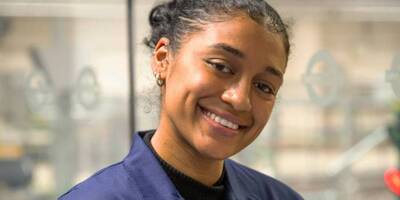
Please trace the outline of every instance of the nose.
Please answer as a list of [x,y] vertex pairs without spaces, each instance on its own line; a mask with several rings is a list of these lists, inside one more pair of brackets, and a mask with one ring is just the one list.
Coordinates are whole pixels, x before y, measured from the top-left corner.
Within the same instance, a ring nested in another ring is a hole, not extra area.
[[241,83],[243,84],[239,84],[233,85],[225,90],[222,95],[222,100],[228,103],[233,106],[234,109],[238,111],[250,111],[252,107],[250,99],[250,96],[251,88],[249,83]]

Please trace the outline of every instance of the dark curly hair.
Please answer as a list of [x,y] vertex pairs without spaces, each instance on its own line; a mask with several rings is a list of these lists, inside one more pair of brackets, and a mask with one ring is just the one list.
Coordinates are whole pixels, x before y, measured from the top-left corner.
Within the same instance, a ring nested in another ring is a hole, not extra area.
[[170,41],[171,47],[175,50],[179,49],[181,39],[187,34],[193,32],[201,30],[200,25],[209,22],[223,21],[243,13],[247,14],[252,19],[256,22],[265,26],[269,31],[280,34],[285,47],[286,54],[288,57],[290,50],[290,44],[287,30],[287,26],[282,20],[278,13],[268,3],[263,0],[175,0],[163,3],[156,6],[152,9],[149,16],[149,20],[151,27],[151,35],[147,38],[145,38],[144,42],[149,48],[153,49],[161,37],[167,37]]

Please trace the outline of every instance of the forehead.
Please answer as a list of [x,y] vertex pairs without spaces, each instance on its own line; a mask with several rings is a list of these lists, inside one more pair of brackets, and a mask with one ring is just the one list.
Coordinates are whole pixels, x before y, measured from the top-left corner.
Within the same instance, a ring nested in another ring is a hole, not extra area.
[[193,48],[197,50],[202,50],[221,43],[226,44],[239,50],[244,53],[246,60],[253,62],[254,65],[272,65],[278,68],[282,72],[284,72],[286,64],[286,55],[283,42],[281,37],[279,34],[268,31],[266,27],[257,23],[249,17],[240,15],[221,22],[211,22],[201,26],[202,30],[188,35],[182,42],[182,48]]

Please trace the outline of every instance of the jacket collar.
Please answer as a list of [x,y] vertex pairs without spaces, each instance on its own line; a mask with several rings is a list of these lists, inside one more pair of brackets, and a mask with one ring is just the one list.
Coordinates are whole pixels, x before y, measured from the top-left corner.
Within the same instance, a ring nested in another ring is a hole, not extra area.
[[[148,147],[144,142],[141,136],[145,132],[139,132],[134,135],[132,145],[128,156],[124,159],[123,164],[124,167],[128,172],[131,178],[135,181],[137,186],[141,193],[143,200],[165,199],[172,200],[183,200],[183,199],[161,166],[159,162]],[[243,188],[240,184],[240,179],[237,175],[237,173],[232,165],[234,165],[233,161],[229,160],[225,160],[224,165],[227,174],[226,193],[229,200],[239,200],[248,198]]]
[[177,200],[183,200],[173,184],[168,177],[151,151],[144,142],[140,135],[141,131],[140,133],[134,134],[132,146],[128,155],[124,160],[123,163],[124,168],[127,170],[131,178],[135,181],[138,188],[141,193],[143,200],[166,199]]
[[232,160],[228,159],[227,158],[224,162],[224,166],[226,171],[227,178],[227,182],[228,181],[226,185],[227,189],[226,193],[229,200],[241,200],[243,199],[250,200],[254,198],[249,197],[249,192],[245,190],[245,187],[243,187],[240,177],[238,177],[238,173],[235,169],[233,165],[235,165],[235,164]]

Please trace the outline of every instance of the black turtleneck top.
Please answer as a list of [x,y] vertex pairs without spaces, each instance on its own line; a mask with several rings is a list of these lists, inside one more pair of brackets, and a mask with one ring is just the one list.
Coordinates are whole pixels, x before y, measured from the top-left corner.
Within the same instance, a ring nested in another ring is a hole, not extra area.
[[225,180],[225,169],[222,174],[222,175],[216,183],[211,187],[203,184],[186,175],[179,171],[169,164],[158,155],[152,146],[150,141],[155,132],[153,131],[149,131],[144,134],[143,138],[145,143],[151,150],[160,163],[162,167],[175,186],[178,191],[183,198],[189,200],[224,200],[225,188],[224,184]]

